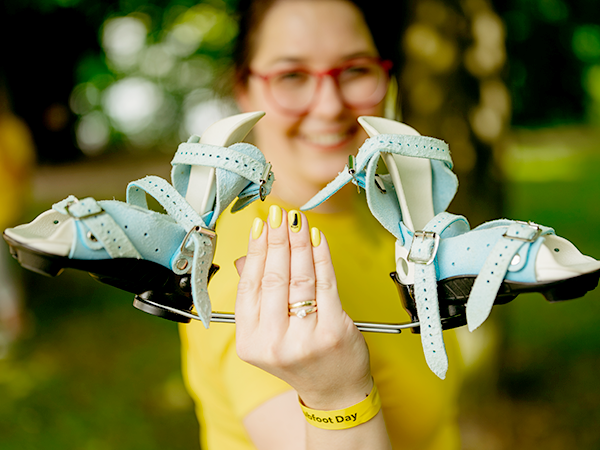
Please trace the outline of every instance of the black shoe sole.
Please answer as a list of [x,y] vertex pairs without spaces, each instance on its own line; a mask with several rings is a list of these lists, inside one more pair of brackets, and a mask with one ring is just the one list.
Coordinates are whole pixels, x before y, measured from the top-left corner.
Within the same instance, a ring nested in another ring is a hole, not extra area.
[[[505,304],[515,299],[519,294],[539,292],[550,302],[559,302],[583,297],[587,292],[597,288],[600,277],[600,270],[563,280],[546,283],[522,283],[503,281],[493,305]],[[463,276],[450,278],[438,281],[438,299],[442,329],[456,328],[467,324],[466,313],[466,304],[475,280],[477,276]],[[419,322],[416,305],[413,285],[405,285],[400,282],[396,272],[392,272],[390,275],[396,285],[404,308],[408,313],[413,324]],[[420,327],[415,327],[411,329],[413,333],[420,333]]]
[[[66,269],[73,269],[87,272],[97,281],[120,289],[135,294],[133,306],[147,313],[173,321],[181,323],[189,323],[191,319],[146,303],[145,300],[150,300],[156,303],[187,312],[191,312],[193,305],[190,275],[177,275],[169,269],[151,261],[131,258],[121,258],[101,260],[77,260],[66,257],[49,254],[20,243],[3,233],[3,237],[9,245],[11,254],[24,268],[45,276],[54,277],[59,275]],[[213,264],[209,272],[208,281],[219,270],[219,266]]]

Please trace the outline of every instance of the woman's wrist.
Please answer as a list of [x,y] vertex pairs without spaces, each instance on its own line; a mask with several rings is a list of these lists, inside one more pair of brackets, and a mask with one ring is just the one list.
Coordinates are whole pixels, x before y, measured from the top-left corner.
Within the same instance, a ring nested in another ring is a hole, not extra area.
[[371,392],[374,385],[374,381],[370,373],[363,382],[350,384],[341,382],[332,388],[322,390],[318,389],[314,389],[316,386],[309,390],[303,391],[297,390],[298,396],[302,404],[309,408],[323,411],[342,409],[353,406],[366,398]]

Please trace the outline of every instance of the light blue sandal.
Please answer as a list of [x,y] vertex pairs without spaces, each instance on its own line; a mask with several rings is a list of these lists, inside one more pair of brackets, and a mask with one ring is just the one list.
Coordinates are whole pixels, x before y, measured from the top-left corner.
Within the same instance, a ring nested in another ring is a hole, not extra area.
[[[217,218],[234,199],[238,198],[231,211],[236,212],[259,198],[263,199],[270,191],[274,177],[262,153],[254,146],[244,143],[234,143],[242,140],[264,113],[249,113],[227,118],[211,126],[201,137],[193,136],[179,147],[172,162],[172,185],[157,176],[149,176],[130,183],[127,188],[127,202],[100,201],[90,198],[79,200],[73,196],[57,203],[30,223],[5,230],[4,237],[21,266],[45,275],[56,276],[66,268],[85,270],[101,281],[137,294],[134,305],[142,310],[184,323],[190,320],[157,306],[162,304],[189,312],[193,303],[199,317],[207,328],[211,318],[211,306],[206,284],[217,269],[212,263],[216,240],[214,229]],[[162,214],[148,209],[146,193],[156,199],[167,213]]]
[[[418,322],[426,361],[433,372],[441,378],[445,378],[448,362],[441,330],[467,324],[472,332],[487,319],[494,304],[506,303],[523,292],[541,292],[549,301],[560,301],[580,297],[597,286],[600,275],[600,262],[582,254],[566,239],[556,236],[552,229],[537,224],[506,220],[488,222],[471,230],[466,218],[445,212],[457,189],[458,182],[452,171],[452,161],[447,143],[434,138],[421,136],[413,129],[401,123],[377,117],[362,117],[358,120],[370,136],[343,172],[301,209],[306,210],[316,207],[350,181],[365,189],[369,208],[380,223],[396,237],[396,271],[392,275],[398,285],[404,305],[414,322]],[[380,159],[385,161],[389,174],[377,174],[377,165]]]

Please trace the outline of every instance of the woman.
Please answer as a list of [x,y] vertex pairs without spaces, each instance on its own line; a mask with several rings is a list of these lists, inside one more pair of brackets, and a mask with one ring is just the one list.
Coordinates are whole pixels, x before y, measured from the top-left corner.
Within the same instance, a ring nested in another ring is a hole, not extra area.
[[[267,202],[256,202],[237,215],[223,214],[217,227],[219,239],[215,261],[222,269],[211,282],[210,291],[214,311],[236,311],[237,325],[213,324],[209,331],[195,324],[181,326],[184,372],[189,390],[196,402],[203,449],[401,448],[459,449],[456,415],[456,397],[460,379],[459,358],[455,336],[451,331],[445,337],[450,360],[455,364],[444,382],[429,371],[423,357],[419,335],[362,335],[351,321],[407,321],[388,273],[394,270],[394,238],[377,223],[354,188],[346,187],[313,212],[302,215],[296,210],[334,178],[367,137],[355,120],[362,115],[383,115],[389,67],[380,41],[377,45],[358,4],[345,0],[274,0],[253,2],[241,25],[236,65],[235,98],[242,111],[264,110],[267,114],[253,129],[253,141],[273,165],[276,181]],[[315,427],[299,407],[298,396],[309,409],[330,411],[348,407],[362,401],[376,385],[381,397],[382,408],[369,422],[335,432]],[[303,318],[288,315],[288,304],[316,298],[319,309]],[[365,91],[352,83],[355,75],[369,73],[378,81]],[[237,263],[242,273],[236,306],[236,270],[230,262],[247,253],[248,258]],[[323,232],[310,232],[308,221]],[[247,232],[252,228],[249,247]]]

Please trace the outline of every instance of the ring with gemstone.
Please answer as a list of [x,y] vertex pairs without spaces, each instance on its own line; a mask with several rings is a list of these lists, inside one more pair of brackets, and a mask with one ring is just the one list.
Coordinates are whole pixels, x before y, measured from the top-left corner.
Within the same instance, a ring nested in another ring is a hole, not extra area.
[[304,318],[309,314],[313,313],[317,311],[317,306],[315,300],[308,300],[306,301],[302,301],[291,304],[287,307],[289,311],[288,314],[290,316],[294,315],[300,318]]

